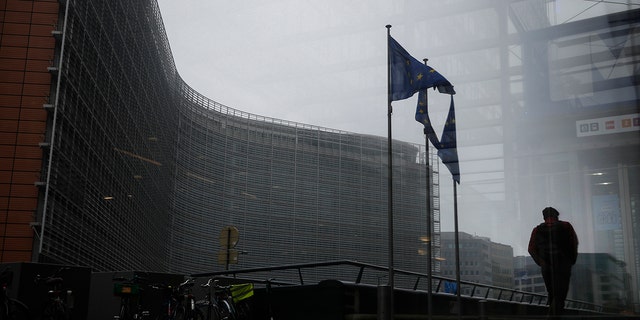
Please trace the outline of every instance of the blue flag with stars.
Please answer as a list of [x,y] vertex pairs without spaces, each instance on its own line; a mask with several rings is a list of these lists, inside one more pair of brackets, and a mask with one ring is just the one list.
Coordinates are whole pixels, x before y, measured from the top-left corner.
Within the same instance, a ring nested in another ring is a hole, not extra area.
[[438,155],[442,161],[449,170],[452,175],[454,180],[459,184],[460,182],[460,177],[459,162],[457,150],[456,128],[456,124],[454,106],[453,96],[452,94],[451,99],[450,107],[441,138],[440,143],[436,146],[438,150]]
[[428,108],[427,93],[423,90],[419,90],[418,103],[416,109],[415,120],[423,124],[424,128],[424,132],[427,136],[429,140],[434,146],[438,146],[440,143],[431,123],[428,112]]
[[459,161],[457,151],[456,129],[453,96],[451,94],[451,102],[449,111],[440,140],[438,138],[432,126],[428,113],[427,93],[422,89],[419,93],[418,103],[416,109],[415,120],[423,124],[425,133],[430,141],[438,150],[438,155],[450,172],[457,183],[460,183]]
[[455,94],[453,87],[444,77],[432,68],[420,62],[414,58],[396,41],[388,35],[390,86],[391,91],[389,99],[392,101],[402,100],[411,97],[419,90],[433,87],[444,93]]

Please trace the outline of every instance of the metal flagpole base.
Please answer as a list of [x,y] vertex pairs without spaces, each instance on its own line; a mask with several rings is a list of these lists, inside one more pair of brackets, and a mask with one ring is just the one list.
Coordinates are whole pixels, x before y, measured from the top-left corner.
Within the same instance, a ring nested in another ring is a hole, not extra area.
[[390,301],[392,292],[391,291],[391,285],[379,285],[377,289],[377,320],[391,320],[391,305]]

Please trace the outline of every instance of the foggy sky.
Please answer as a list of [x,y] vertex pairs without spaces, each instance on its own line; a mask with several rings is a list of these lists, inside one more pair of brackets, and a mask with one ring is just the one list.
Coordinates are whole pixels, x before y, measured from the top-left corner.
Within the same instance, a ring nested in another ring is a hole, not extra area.
[[[428,64],[446,77],[455,86],[459,155],[462,182],[458,189],[460,231],[488,237],[493,241],[513,246],[516,254],[525,254],[530,229],[542,219],[536,210],[527,218],[515,217],[498,204],[504,199],[502,145],[497,143],[471,147],[466,140],[465,130],[483,126],[488,117],[479,120],[471,111],[473,98],[464,84],[463,72],[453,58],[443,55],[443,47],[470,40],[466,35],[475,28],[491,30],[491,11],[487,10],[487,25],[467,25],[439,5],[441,1],[408,0],[402,1],[388,0],[264,1],[158,0],[166,30],[179,74],[193,88],[209,98],[232,108],[259,115],[359,133],[387,136],[387,99],[386,24],[392,24],[391,35],[416,59],[430,58]],[[414,120],[415,105],[417,100],[416,96],[393,103],[393,139],[424,144],[423,126]],[[549,7],[554,24],[610,13],[612,9],[605,4],[579,0],[565,0]],[[442,231],[453,231],[453,207],[451,178],[447,170],[440,166]],[[430,113],[436,132],[440,132],[448,109],[449,96],[436,93],[430,94]],[[485,201],[491,204],[482,212],[475,212],[476,203]],[[461,6],[480,5],[485,1],[468,0],[459,2]],[[504,225],[516,219],[519,226]],[[454,18],[438,19],[445,14]],[[472,182],[485,180],[480,186]],[[496,133],[486,130],[488,136]]]

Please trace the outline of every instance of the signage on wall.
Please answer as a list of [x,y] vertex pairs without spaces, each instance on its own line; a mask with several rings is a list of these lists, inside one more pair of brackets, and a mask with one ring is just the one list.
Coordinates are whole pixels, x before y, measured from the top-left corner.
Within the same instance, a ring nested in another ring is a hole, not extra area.
[[622,219],[619,198],[617,194],[609,194],[607,195],[596,195],[592,196],[592,206],[594,221],[594,226],[596,231],[615,230],[622,230]]
[[599,135],[636,131],[640,131],[640,116],[639,112],[634,114],[630,114],[608,117],[582,120],[576,121],[577,137],[581,137]]

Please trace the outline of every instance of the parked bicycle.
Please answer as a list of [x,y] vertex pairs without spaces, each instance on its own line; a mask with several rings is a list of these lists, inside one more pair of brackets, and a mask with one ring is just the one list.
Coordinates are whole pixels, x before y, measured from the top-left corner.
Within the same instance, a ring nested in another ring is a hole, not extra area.
[[177,287],[174,293],[173,298],[175,306],[170,318],[172,320],[203,320],[204,316],[199,308],[196,307],[196,298],[192,292],[192,288],[195,284],[195,280],[190,278],[186,280]]
[[0,283],[2,286],[2,290],[0,293],[0,320],[29,320],[30,318],[28,309],[26,305],[16,299],[10,298],[8,294],[8,287],[10,286],[13,279],[13,274],[9,267],[5,267],[0,274]]
[[159,315],[155,320],[171,320],[174,313],[174,311],[179,303],[177,298],[174,293],[175,291],[173,287],[169,285],[162,283],[151,284],[149,288],[156,290],[161,291],[162,297],[164,300],[163,306],[164,312]]
[[231,302],[226,299],[218,299],[215,293],[215,288],[218,287],[218,280],[208,279],[207,283],[200,285],[203,290],[205,295],[204,299],[196,301],[197,306],[204,314],[206,320],[223,320],[232,319],[231,310]]
[[202,284],[201,286],[205,294],[205,299],[197,301],[198,307],[203,311],[206,320],[242,320],[251,319],[251,309],[249,303],[249,298],[253,296],[253,284],[242,284],[226,286],[220,286],[218,280],[209,279],[206,284]]
[[142,291],[145,279],[134,274],[133,278],[129,279],[122,277],[113,278],[114,284],[114,295],[119,296],[121,300],[119,314],[113,317],[114,319],[125,320],[145,320],[149,318],[150,312],[144,309],[140,301]]
[[43,284],[48,288],[47,293],[47,300],[44,306],[41,319],[44,320],[69,320],[71,317],[71,312],[74,306],[73,295],[72,290],[64,290],[63,287],[64,280],[61,274],[64,271],[69,270],[69,268],[63,267],[57,270],[56,272],[49,276],[43,277],[38,274],[35,278],[35,283],[38,285]]

